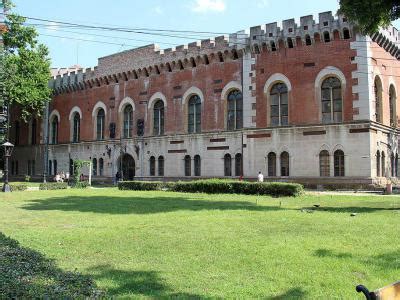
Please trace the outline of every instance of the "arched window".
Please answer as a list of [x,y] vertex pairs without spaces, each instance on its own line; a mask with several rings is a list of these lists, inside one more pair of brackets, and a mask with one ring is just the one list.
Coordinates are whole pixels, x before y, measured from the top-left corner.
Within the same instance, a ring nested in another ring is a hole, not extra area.
[[54,173],[52,174],[57,175],[58,168],[57,165],[57,160],[53,160],[53,165]]
[[224,157],[224,176],[232,176],[232,173],[231,156],[230,154],[226,154]]
[[98,159],[94,158],[92,160],[92,172],[93,176],[97,176],[97,160]]
[[243,98],[242,93],[238,90],[236,90],[229,93],[227,101],[228,110],[227,121],[227,128],[228,130],[232,130],[241,129],[243,126]]
[[158,176],[164,176],[164,158],[163,156],[159,156],[158,161]]
[[123,112],[123,138],[130,138],[132,137],[133,121],[133,109],[131,105],[126,105]]
[[323,177],[329,177],[330,175],[330,159],[329,152],[326,150],[322,150],[319,155],[320,171],[320,176]]
[[312,41],[310,35],[307,34],[305,37],[305,42],[307,46],[308,46],[312,45]]
[[287,38],[287,42],[288,48],[293,48],[294,47],[293,40],[291,38]]
[[155,176],[155,167],[156,161],[154,156],[151,156],[149,162],[150,166],[149,170],[150,168],[150,176]]
[[385,177],[386,175],[386,167],[385,154],[382,150],[381,157],[381,162],[382,166],[381,164],[382,177]]
[[74,173],[74,166],[73,161],[71,158],[69,161],[69,171],[71,177]]
[[273,177],[277,176],[276,173],[276,154],[274,152],[270,152],[268,155],[268,176]]
[[75,112],[73,118],[73,142],[79,142],[80,140],[80,116],[78,112]]
[[380,79],[377,75],[375,78],[374,84],[375,100],[375,121],[381,123],[382,121],[382,84]]
[[235,176],[242,176],[242,154],[239,153],[235,155]]
[[376,165],[377,177],[380,177],[381,175],[380,169],[381,161],[380,153],[381,152],[377,151],[376,156]]
[[334,123],[342,122],[342,98],[341,83],[339,79],[335,77],[329,77],[323,81],[321,88],[322,113],[322,123],[329,123],[336,122]]
[[344,153],[342,150],[336,150],[334,153],[334,176],[337,177],[344,177],[345,175]]
[[330,36],[329,32],[326,31],[323,33],[324,41],[325,42],[327,43],[330,42]]
[[280,161],[281,163],[281,176],[289,176],[289,153],[285,151],[281,153]]
[[350,34],[349,29],[345,28],[343,30],[343,39],[350,39]]
[[100,108],[97,113],[96,128],[96,134],[97,140],[102,140],[104,139],[104,135],[105,117],[105,113],[104,109]]
[[19,145],[20,139],[20,123],[17,121],[15,121],[15,135],[14,146]]
[[288,90],[287,86],[283,83],[277,83],[271,88],[270,95],[270,120],[272,126],[281,126],[288,125]]
[[163,135],[164,133],[164,104],[162,100],[158,100],[154,105],[153,118],[154,122],[153,127],[153,134],[156,135]]
[[34,119],[32,120],[31,129],[31,144],[34,145],[36,144],[37,128],[37,123],[36,119]]
[[201,131],[201,100],[199,96],[197,95],[192,95],[188,103],[188,132],[191,133],[200,133]]
[[201,159],[200,155],[195,155],[194,158],[194,175],[197,176],[201,176]]
[[104,172],[104,162],[103,158],[100,158],[99,161],[99,176],[103,176]]
[[391,85],[389,89],[389,98],[390,116],[390,126],[397,127],[397,122],[396,103],[396,94],[395,89],[393,85]]
[[390,159],[391,173],[391,177],[394,177],[395,175],[395,157],[393,153],[392,152]]
[[275,52],[277,50],[276,45],[274,41],[272,41],[270,42],[271,50],[271,51]]
[[50,160],[49,159],[48,166],[48,175],[53,175],[52,161]]
[[185,176],[191,176],[191,157],[188,155],[186,155],[184,159],[184,168]]
[[398,165],[399,159],[398,158],[398,154],[396,154],[395,159],[395,177],[398,177]]
[[51,123],[51,144],[57,144],[58,142],[58,117],[56,116],[54,116]]

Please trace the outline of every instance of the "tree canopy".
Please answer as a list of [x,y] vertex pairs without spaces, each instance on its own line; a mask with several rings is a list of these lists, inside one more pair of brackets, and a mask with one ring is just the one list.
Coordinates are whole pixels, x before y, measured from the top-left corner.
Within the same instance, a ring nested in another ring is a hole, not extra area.
[[390,23],[400,17],[400,0],[340,0],[340,13],[345,15],[348,19],[356,24],[361,32],[365,34],[372,34],[378,31],[380,27],[386,27],[390,25]]

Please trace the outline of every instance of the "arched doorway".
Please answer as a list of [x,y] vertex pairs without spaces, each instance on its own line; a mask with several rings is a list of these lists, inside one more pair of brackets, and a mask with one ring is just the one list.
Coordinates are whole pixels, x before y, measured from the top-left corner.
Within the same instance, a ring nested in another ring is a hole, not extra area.
[[[124,154],[122,158],[122,173],[123,179],[124,181],[129,180],[133,180],[135,176],[135,162],[134,158],[130,155],[128,154]],[[118,169],[121,175],[121,163],[119,160]]]

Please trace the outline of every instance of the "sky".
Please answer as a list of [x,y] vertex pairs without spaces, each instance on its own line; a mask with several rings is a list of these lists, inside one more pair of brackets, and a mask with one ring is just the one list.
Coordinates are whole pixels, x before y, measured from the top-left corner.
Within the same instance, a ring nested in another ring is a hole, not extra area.
[[[53,22],[43,22],[36,20],[28,19],[27,23],[35,25],[40,35],[39,40],[49,47],[52,67],[66,67],[78,64],[84,67],[96,67],[98,58],[122,51],[154,43],[158,44],[161,49],[169,48],[199,40],[235,32],[259,25],[294,18],[298,21],[300,16],[311,15],[317,16],[319,12],[331,11],[335,14],[339,7],[338,0],[278,0],[250,0],[246,1],[230,0],[148,0],[144,1],[128,0],[70,0],[66,1],[44,0],[37,1],[13,0],[15,6],[14,11],[26,17],[35,18],[101,27],[121,27],[141,32],[145,29],[191,31],[208,33],[179,33],[160,31],[154,31],[150,34],[111,31],[107,30],[74,28],[69,25],[63,25]],[[161,34],[170,36],[159,36]]]

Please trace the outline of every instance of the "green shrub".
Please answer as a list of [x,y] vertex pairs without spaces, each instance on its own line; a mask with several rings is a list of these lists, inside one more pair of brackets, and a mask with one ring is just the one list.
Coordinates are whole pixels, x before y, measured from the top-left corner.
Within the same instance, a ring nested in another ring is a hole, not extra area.
[[40,190],[55,190],[66,189],[68,188],[68,184],[65,182],[48,182],[46,183],[41,183],[39,187]]
[[222,193],[233,194],[262,195],[269,195],[277,197],[280,196],[299,196],[304,190],[302,185],[293,183],[277,183],[279,182],[267,183],[249,182],[218,179],[209,179],[207,180],[201,180],[185,182],[168,183],[158,182],[130,181],[120,182],[118,186],[120,190],[138,190],[147,191],[162,190],[166,189],[178,192],[195,193],[224,194]]
[[87,181],[78,181],[80,182],[76,182],[71,185],[72,188],[80,189],[84,189],[88,187],[89,186],[90,186],[89,182]]
[[28,187],[26,183],[10,183],[10,188],[12,192],[19,191],[26,191]]
[[27,175],[25,175],[25,181],[28,182],[31,180],[31,176]]

